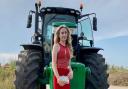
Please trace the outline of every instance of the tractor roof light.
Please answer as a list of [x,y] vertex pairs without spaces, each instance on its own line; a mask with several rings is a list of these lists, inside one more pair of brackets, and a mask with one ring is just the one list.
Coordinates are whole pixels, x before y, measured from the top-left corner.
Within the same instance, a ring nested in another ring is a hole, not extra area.
[[46,10],[45,9],[41,9],[41,12],[45,12]]
[[51,12],[51,9],[47,8],[46,10],[49,12]]
[[74,14],[76,12],[73,10],[71,10],[70,13]]

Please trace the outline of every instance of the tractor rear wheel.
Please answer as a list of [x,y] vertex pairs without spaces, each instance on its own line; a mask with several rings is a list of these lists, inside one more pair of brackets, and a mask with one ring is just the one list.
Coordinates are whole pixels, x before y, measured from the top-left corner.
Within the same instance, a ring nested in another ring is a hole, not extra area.
[[[16,72],[15,70],[16,79],[14,83],[15,83],[15,85],[16,89],[40,89],[40,87],[38,83],[37,84],[37,80],[39,76],[40,66],[39,64],[42,59],[42,55],[41,52],[34,50],[24,50],[26,51],[21,51],[19,55],[18,56],[18,61],[16,63]],[[45,87],[45,85],[43,86]],[[45,89],[47,88],[43,88]]]
[[86,82],[86,89],[108,89],[109,85],[107,80],[109,75],[108,76],[107,69],[107,64],[105,64],[105,58],[102,58],[104,57],[100,54],[94,53],[90,53],[92,54],[84,55],[83,56],[84,61],[83,59],[83,61],[86,67],[89,67],[91,71],[91,74],[88,75]]

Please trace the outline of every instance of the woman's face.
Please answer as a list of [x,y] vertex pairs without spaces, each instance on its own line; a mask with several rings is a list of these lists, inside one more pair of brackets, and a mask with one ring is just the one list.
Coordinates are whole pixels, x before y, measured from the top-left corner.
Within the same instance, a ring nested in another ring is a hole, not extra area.
[[68,36],[68,32],[66,28],[61,28],[60,30],[60,34],[59,35],[60,41],[66,41]]

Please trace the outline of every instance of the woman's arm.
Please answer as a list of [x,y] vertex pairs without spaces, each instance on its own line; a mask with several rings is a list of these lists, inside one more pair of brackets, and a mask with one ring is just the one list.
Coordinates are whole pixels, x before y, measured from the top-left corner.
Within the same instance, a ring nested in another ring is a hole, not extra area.
[[54,44],[53,46],[52,55],[52,67],[54,74],[58,80],[59,77],[59,74],[57,68],[57,55],[59,47],[58,44]]

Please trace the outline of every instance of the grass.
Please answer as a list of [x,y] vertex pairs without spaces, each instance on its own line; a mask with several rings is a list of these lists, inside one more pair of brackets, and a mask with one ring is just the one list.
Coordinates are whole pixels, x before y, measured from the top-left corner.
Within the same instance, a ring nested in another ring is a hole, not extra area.
[[123,72],[127,72],[128,74],[128,68],[120,66],[110,65],[108,67],[108,72],[110,73]]
[[14,73],[15,69],[15,62],[11,62],[9,65],[9,66],[4,67],[0,67],[0,89],[15,89],[14,85],[13,81],[14,83],[15,75]]

